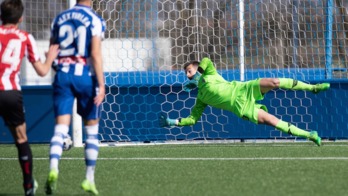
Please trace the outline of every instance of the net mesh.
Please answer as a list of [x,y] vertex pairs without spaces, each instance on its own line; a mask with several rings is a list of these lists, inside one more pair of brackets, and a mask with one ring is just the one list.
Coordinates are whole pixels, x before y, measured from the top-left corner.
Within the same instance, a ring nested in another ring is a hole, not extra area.
[[[157,119],[159,112],[163,111],[171,118],[188,117],[194,104],[197,91],[187,93],[182,90],[182,84],[186,79],[181,65],[191,60],[199,60],[204,57],[211,58],[220,74],[227,80],[240,80],[240,42],[239,1],[215,0],[97,0],[93,0],[93,9],[105,19],[107,26],[103,48],[103,56],[107,90],[105,102],[102,106],[102,118],[100,124],[100,140],[105,141],[139,141],[250,138],[286,138],[290,136],[265,126],[257,126],[249,122],[239,119],[229,112],[207,107],[202,117],[196,125],[191,127],[159,128]],[[348,27],[348,3],[342,0],[328,1],[309,0],[244,0],[244,64],[246,80],[264,77],[287,77],[309,82],[325,81],[328,79],[343,80],[347,79],[348,53],[347,45]],[[348,113],[344,108],[344,100],[347,96],[344,91],[321,95],[320,100],[327,101],[317,103],[313,94],[301,91],[288,91],[278,90],[269,92],[263,102],[273,114],[304,129],[321,129],[332,130],[325,135],[339,137],[345,134],[338,128],[345,125],[345,120],[341,115]],[[42,47],[47,48],[50,24],[54,16],[69,6],[68,1],[58,0],[47,1],[41,0],[25,0],[25,16],[21,28],[32,33],[37,40],[44,42]],[[320,122],[328,115],[339,122],[334,127]],[[24,83],[32,74],[22,74]],[[334,105],[333,100],[341,106],[333,109],[329,108]],[[338,81],[337,89],[345,88]],[[318,108],[319,104],[328,106]]]
[[[185,0],[181,1],[168,0],[152,1],[125,0],[123,1],[95,1],[94,6],[97,12],[103,15],[108,27],[105,44],[107,79],[108,91],[101,124],[102,131],[101,136],[103,141],[191,140],[196,139],[253,138],[274,137],[285,138],[290,136],[268,127],[256,128],[248,122],[240,120],[227,112],[208,107],[200,120],[195,126],[165,129],[159,128],[157,118],[158,112],[163,111],[173,118],[188,117],[195,102],[196,91],[189,93],[183,92],[182,87],[185,77],[182,66],[186,61],[199,60],[204,57],[211,58],[219,72],[228,80],[240,80],[239,43],[240,45],[239,30],[238,1]],[[245,7],[244,17],[245,21],[244,40],[246,80],[264,77],[288,77],[309,82],[326,80],[326,63],[325,49],[327,25],[327,2],[310,0],[300,1],[263,1],[244,1]],[[267,94],[265,103],[273,114],[304,129],[309,129],[315,115],[312,95],[302,91],[290,91],[277,90]],[[346,36],[347,32],[347,5],[342,1],[336,1],[333,10],[335,23],[332,27],[332,69],[336,78],[347,78],[341,68],[347,68]]]

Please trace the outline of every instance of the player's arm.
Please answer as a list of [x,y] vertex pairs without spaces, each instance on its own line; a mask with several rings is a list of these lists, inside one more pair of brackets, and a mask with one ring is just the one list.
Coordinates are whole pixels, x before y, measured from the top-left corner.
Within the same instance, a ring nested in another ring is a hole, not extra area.
[[53,62],[58,55],[59,51],[59,46],[57,45],[51,45],[49,48],[48,52],[46,54],[46,59],[44,63],[41,62],[41,60],[35,61],[37,62],[32,63],[35,70],[38,75],[43,77],[43,76],[47,75],[47,74],[49,71]]
[[59,45],[55,44],[56,45],[50,45],[48,52],[46,54],[46,59],[44,63],[42,63],[37,52],[36,43],[36,42],[32,35],[30,35],[28,36],[27,49],[28,59],[32,64],[36,72],[39,76],[45,76],[49,71],[54,60],[58,55],[59,51]]
[[105,86],[103,70],[102,63],[101,44],[101,39],[103,39],[99,36],[94,36],[92,37],[91,48],[91,55],[92,63],[94,67],[95,72],[99,87],[99,91],[94,99],[94,103],[98,106],[103,102],[105,95]]
[[167,117],[163,114],[161,114],[159,118],[159,122],[161,127],[172,126],[190,126],[196,124],[198,120],[199,120],[207,105],[198,99],[197,98],[195,106],[193,108],[191,113],[188,117],[179,119],[171,119]]
[[206,57],[202,59],[199,65],[199,68],[198,68],[202,74],[204,73],[206,75],[213,75],[217,73],[216,68],[214,66],[213,62],[208,58]]
[[179,126],[190,126],[196,124],[199,119],[201,118],[203,112],[206,107],[208,105],[199,100],[201,99],[197,99],[196,102],[196,103],[191,112],[190,116],[186,117],[188,118],[183,118],[179,119],[178,127]]

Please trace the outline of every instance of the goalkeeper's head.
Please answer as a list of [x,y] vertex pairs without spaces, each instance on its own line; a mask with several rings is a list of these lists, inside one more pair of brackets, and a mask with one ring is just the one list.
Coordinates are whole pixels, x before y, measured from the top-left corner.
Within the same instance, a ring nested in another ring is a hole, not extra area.
[[201,62],[198,61],[193,61],[189,62],[184,65],[184,69],[185,73],[188,78],[188,79],[192,80],[195,76],[196,75],[200,75],[199,63]]
[[189,62],[184,65],[184,69],[185,73],[189,80],[184,83],[184,90],[187,92],[189,92],[198,86],[199,80],[201,76],[199,64],[201,62],[197,61],[193,61]]

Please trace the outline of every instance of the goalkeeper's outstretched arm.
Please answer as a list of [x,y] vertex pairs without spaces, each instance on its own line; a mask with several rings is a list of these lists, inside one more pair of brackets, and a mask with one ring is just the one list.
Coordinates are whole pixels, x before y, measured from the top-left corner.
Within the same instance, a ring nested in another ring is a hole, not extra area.
[[159,119],[159,125],[162,127],[182,126],[190,126],[196,124],[197,122],[200,118],[204,110],[207,105],[198,99],[197,98],[196,103],[192,110],[191,114],[187,117],[186,118],[172,119],[168,118],[164,113],[160,114]]

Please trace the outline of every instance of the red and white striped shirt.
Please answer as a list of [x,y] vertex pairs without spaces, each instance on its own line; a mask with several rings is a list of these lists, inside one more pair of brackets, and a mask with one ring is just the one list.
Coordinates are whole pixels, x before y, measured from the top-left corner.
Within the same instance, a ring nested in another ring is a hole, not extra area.
[[11,90],[21,90],[19,82],[19,74],[21,62],[25,54],[31,63],[35,63],[39,60],[39,56],[35,39],[32,35],[28,33],[13,26],[8,27],[0,26],[0,91]]

